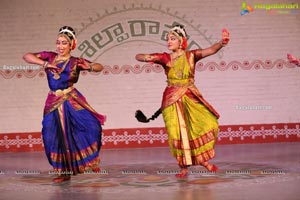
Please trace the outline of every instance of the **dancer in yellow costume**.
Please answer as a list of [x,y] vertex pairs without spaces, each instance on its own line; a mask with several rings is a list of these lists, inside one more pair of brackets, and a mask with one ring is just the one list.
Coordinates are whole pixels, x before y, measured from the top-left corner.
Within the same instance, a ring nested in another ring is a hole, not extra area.
[[161,108],[158,110],[162,112],[168,136],[168,140],[172,155],[176,158],[181,169],[181,173],[175,175],[178,177],[186,177],[188,173],[188,167],[194,165],[203,165],[207,170],[216,172],[218,170],[217,166],[207,162],[215,156],[214,146],[219,131],[218,122],[219,115],[216,111],[203,97],[194,84],[195,66],[196,62],[203,58],[216,53],[229,42],[229,32],[224,28],[222,35],[222,40],[205,49],[198,49],[187,51],[187,35],[183,26],[177,25],[172,27],[167,36],[167,45],[171,53],[136,54],[136,60],[143,62],[151,62],[159,64],[163,66],[167,79],[167,86],[164,92]]

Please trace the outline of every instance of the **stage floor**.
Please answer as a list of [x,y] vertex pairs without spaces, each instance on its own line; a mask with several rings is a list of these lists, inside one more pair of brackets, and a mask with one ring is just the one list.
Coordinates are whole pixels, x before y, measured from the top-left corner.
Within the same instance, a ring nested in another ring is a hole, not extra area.
[[216,173],[208,173],[202,166],[194,166],[190,168],[190,175],[186,178],[178,179],[173,175],[179,171],[175,159],[171,156],[168,148],[121,149],[102,149],[101,154],[101,173],[96,174],[88,173],[73,176],[71,181],[58,184],[51,181],[54,176],[50,172],[51,168],[43,152],[5,153],[0,153],[0,199],[7,200],[29,199],[46,200],[86,199],[131,200],[137,199],[148,200],[158,199],[165,200],[190,200],[194,199],[217,200],[267,199],[278,200],[300,200],[300,143],[294,143],[280,143],[220,145],[216,145],[216,156],[211,162],[219,167],[220,171]]

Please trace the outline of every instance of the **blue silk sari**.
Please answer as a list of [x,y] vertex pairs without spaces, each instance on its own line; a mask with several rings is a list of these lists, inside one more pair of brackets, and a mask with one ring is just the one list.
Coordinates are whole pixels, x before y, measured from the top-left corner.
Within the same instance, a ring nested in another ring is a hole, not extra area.
[[[50,90],[46,101],[44,110],[42,134],[45,150],[49,163],[53,166],[54,172],[59,175],[64,174],[75,174],[82,173],[87,170],[97,168],[100,162],[100,158],[99,154],[101,146],[102,132],[102,126],[105,120],[105,116],[97,113],[87,102],[83,95],[72,85],[78,81],[80,71],[76,65],[76,58],[72,57],[69,60],[56,64],[63,71],[60,73],[56,73],[50,70],[46,70],[47,77]],[[39,52],[39,57],[43,60],[53,63],[57,54],[53,52]]]

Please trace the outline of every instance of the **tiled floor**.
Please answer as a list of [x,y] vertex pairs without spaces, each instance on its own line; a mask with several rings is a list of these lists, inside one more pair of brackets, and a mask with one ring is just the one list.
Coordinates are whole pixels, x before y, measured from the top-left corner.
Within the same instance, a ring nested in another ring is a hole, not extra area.
[[270,143],[266,144],[220,145],[216,146],[217,156],[210,162],[219,166],[220,170],[217,174],[209,174],[200,166],[191,168],[189,178],[179,179],[174,176],[178,169],[175,159],[171,157],[168,148],[121,149],[109,150],[105,149],[101,151],[101,174],[94,174],[88,173],[75,176],[69,182],[58,184],[52,183],[53,175],[49,174],[51,168],[43,152],[19,153],[0,153],[0,199],[7,200],[29,199],[44,200],[91,199],[95,200],[100,199],[111,200],[116,199],[127,200],[166,200],[170,199],[181,200],[203,199],[208,200],[240,200],[245,199],[300,200],[300,143]]

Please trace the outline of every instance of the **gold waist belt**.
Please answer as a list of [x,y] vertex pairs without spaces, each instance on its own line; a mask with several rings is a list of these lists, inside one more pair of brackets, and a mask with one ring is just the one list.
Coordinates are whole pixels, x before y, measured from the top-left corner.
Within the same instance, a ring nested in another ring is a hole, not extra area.
[[70,87],[62,90],[60,89],[54,91],[50,91],[50,93],[56,95],[57,96],[61,96],[66,94],[72,91],[74,88],[73,86]]
[[168,86],[175,86],[180,87],[185,86],[189,86],[194,84],[194,81],[193,81],[189,79],[178,79],[180,80],[173,79],[169,79],[167,80]]

